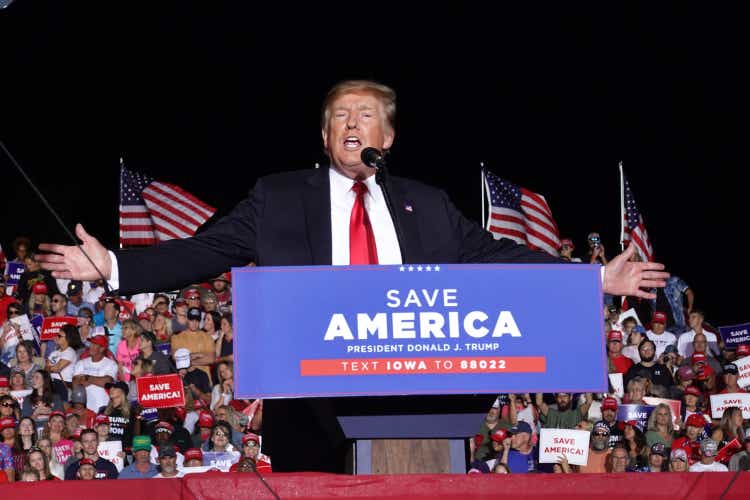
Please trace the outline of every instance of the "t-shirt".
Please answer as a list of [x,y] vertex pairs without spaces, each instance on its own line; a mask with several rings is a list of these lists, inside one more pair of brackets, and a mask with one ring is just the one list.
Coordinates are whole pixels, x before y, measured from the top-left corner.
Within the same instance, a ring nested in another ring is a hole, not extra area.
[[674,380],[668,367],[664,365],[657,363],[649,367],[644,366],[641,362],[632,366],[624,376],[624,383],[626,388],[629,381],[636,376],[643,376],[650,379],[653,384],[668,387],[674,385]]
[[[133,418],[124,416],[121,410],[117,409],[113,409],[113,411],[109,414],[110,426],[108,441],[121,441],[123,449],[131,447],[132,442],[133,429],[134,423]],[[105,414],[105,412],[101,410],[100,414]]]
[[609,358],[613,365],[615,369],[615,373],[619,373],[624,374],[632,367],[633,361],[627,357],[623,355],[615,356]]
[[[176,475],[168,477],[169,478],[180,478],[184,476],[184,472],[180,470],[178,470]],[[168,478],[159,473],[152,477],[155,478]]]
[[72,347],[68,347],[63,351],[57,350],[50,355],[49,358],[50,364],[55,365],[61,360],[66,360],[70,362],[65,368],[58,373],[52,373],[51,376],[54,379],[60,379],[66,382],[71,382],[75,365],[77,361],[77,355],[75,351]]
[[14,462],[12,450],[10,447],[5,444],[0,442],[0,470],[14,469]]
[[611,449],[608,448],[602,451],[597,451],[590,448],[587,464],[580,467],[579,472],[582,473],[606,473],[606,462],[607,456],[611,453]]
[[[203,331],[185,331],[171,337],[171,352],[174,353],[180,348],[186,348],[192,353],[215,354],[214,342],[210,334]],[[199,368],[207,374],[210,382],[210,371],[208,366],[199,366]],[[210,388],[209,390],[205,392],[210,392]]]
[[162,375],[172,373],[175,371],[169,358],[160,351],[154,350],[150,356],[147,359],[153,362],[153,366],[152,371],[154,375]]
[[514,449],[510,449],[508,456],[508,465],[512,473],[516,474],[519,473],[528,473],[537,471],[537,463],[535,455],[535,449],[532,449],[529,453],[524,454]]
[[562,412],[556,409],[549,408],[546,417],[544,414],[540,414],[540,420],[545,428],[575,429],[578,423],[583,419],[580,413],[577,409],[570,409]]
[[135,463],[123,468],[119,475],[118,479],[142,479],[151,478],[158,474],[158,469],[156,465],[149,462],[149,469],[144,473],[140,472],[136,467]]
[[661,356],[668,345],[677,345],[677,337],[669,331],[665,331],[661,334],[657,335],[649,329],[646,333],[646,336],[656,345],[655,357],[658,358]]
[[201,370],[196,369],[191,371],[188,371],[183,379],[183,383],[186,390],[190,384],[194,384],[201,392],[206,393],[211,393],[211,388],[210,383],[207,375]]
[[713,462],[709,464],[704,464],[701,462],[696,462],[688,468],[689,472],[725,472],[729,470],[725,465],[718,462]]
[[[94,464],[96,470],[95,479],[117,479],[119,474],[114,464],[106,459],[99,457]],[[65,480],[73,480],[77,479],[77,475],[80,465],[80,460],[77,460],[65,469]]]
[[[691,357],[694,351],[692,343],[696,334],[696,332],[692,329],[680,335],[677,345],[678,354],[684,358]],[[719,352],[718,343],[717,338],[715,334],[706,330],[701,331],[705,335],[707,343],[707,349],[715,352]]]
[[[117,379],[117,364],[111,359],[104,357],[99,362],[94,362],[92,358],[88,358],[80,359],[76,364],[74,369],[73,376],[82,375],[86,375],[100,377],[107,376],[111,377],[113,381]],[[107,405],[109,401],[109,397],[104,388],[90,383],[86,388],[87,400],[87,408],[93,411],[96,411],[103,406]]]
[[133,362],[139,355],[140,343],[141,345],[140,338],[137,338],[133,349],[128,348],[127,342],[123,339],[118,344],[115,357],[118,362],[123,366],[122,380],[126,382],[130,381]]

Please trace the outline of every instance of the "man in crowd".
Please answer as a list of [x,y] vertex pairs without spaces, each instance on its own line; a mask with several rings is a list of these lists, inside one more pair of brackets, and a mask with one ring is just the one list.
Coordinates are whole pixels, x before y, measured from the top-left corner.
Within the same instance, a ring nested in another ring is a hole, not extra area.
[[67,305],[68,303],[67,298],[64,294],[60,293],[53,293],[51,301],[51,316],[56,317],[62,317],[67,316]]
[[87,408],[95,412],[109,403],[109,396],[105,389],[106,384],[113,383],[117,377],[117,363],[105,356],[109,344],[106,335],[97,335],[89,338],[90,343],[89,350],[90,356],[77,361],[74,369],[72,383],[73,387],[80,386],[85,387],[86,393]]
[[83,283],[79,280],[72,280],[68,283],[66,295],[68,299],[67,308],[67,314],[70,316],[78,316],[78,313],[81,308],[87,308],[94,312],[96,307],[94,305],[83,300]]
[[231,273],[227,272],[224,272],[217,277],[210,281],[211,286],[219,306],[223,306],[231,301]]
[[668,453],[668,450],[663,443],[655,443],[651,446],[648,461],[648,472],[661,472],[665,470],[665,464]]
[[723,472],[728,471],[728,467],[719,462],[714,461],[718,448],[718,443],[710,438],[705,438],[700,443],[700,461],[692,464],[689,468],[689,472]]
[[176,367],[183,380],[183,385],[186,390],[190,390],[193,395],[194,399],[200,399],[207,403],[211,401],[211,386],[207,375],[201,370],[192,364],[192,354],[187,348],[180,348],[175,351],[174,356]]
[[601,406],[602,422],[608,427],[609,433],[609,447],[614,447],[614,445],[622,440],[622,431],[616,419],[618,405],[617,400],[613,397],[607,397],[602,400]]
[[92,429],[84,429],[80,434],[83,456],[81,460],[75,460],[66,467],[65,472],[65,480],[71,480],[76,478],[78,474],[82,459],[88,459],[92,461],[96,472],[96,479],[118,479],[118,473],[116,467],[109,461],[99,456],[98,451],[99,440],[96,431]]
[[712,351],[719,352],[717,336],[713,333],[708,331],[703,328],[704,319],[704,315],[703,311],[695,309],[690,313],[688,321],[690,329],[680,335],[677,346],[679,354],[684,358],[690,357],[694,352],[692,344],[695,336],[701,334],[705,335],[708,344],[708,348]]
[[623,473],[627,472],[628,465],[630,456],[629,458],[628,452],[622,443],[618,443],[612,450],[610,455],[611,467],[611,473]]
[[647,337],[655,344],[656,350],[655,356],[657,358],[661,357],[667,346],[677,344],[677,338],[673,333],[666,331],[666,322],[667,318],[665,313],[657,311],[652,316],[651,329],[647,331]]
[[186,299],[182,297],[178,297],[173,304],[173,316],[171,320],[172,324],[172,329],[173,335],[184,331],[189,328],[189,324],[187,312],[188,312],[188,304]]
[[215,347],[213,339],[210,334],[200,329],[201,311],[196,307],[192,307],[187,311],[188,323],[188,329],[176,335],[173,335],[171,339],[171,350],[174,354],[180,349],[186,349],[190,352],[191,358],[191,365],[200,369],[207,375],[210,383],[210,366],[215,360]]
[[575,246],[571,238],[564,238],[559,241],[561,241],[561,245],[559,253],[561,258],[569,262],[581,262],[581,259],[573,256],[572,254],[575,249]]
[[[388,151],[395,138],[396,95],[392,89],[372,81],[349,81],[336,84],[326,97],[321,118],[321,134],[332,168],[282,173],[260,179],[251,193],[231,214],[191,238],[171,240],[153,248],[128,249],[110,252],[79,225],[75,229],[87,254],[121,294],[174,288],[184,283],[194,283],[249,262],[270,266],[390,264],[417,262],[560,262],[557,258],[531,250],[508,239],[495,240],[487,231],[458,212],[442,191],[405,179],[390,177],[392,206],[417,208],[397,217],[394,223],[372,169],[362,161],[361,154],[366,146]],[[309,470],[342,471],[348,447],[329,399],[297,400],[270,400],[265,406],[264,438],[278,470]],[[663,264],[632,262],[633,246],[607,264],[603,273],[603,291],[613,295],[634,295],[648,300],[656,296],[646,290],[663,285],[668,275],[662,272]],[[44,265],[62,279],[95,279],[99,274],[76,246],[41,244],[40,250],[52,252],[44,256]],[[310,417],[304,429],[295,433],[287,432],[301,413]],[[300,435],[303,431],[308,453],[295,452]],[[417,238],[419,228],[430,228],[430,238]],[[369,215],[357,218],[351,228],[351,213]],[[289,226],[290,216],[305,223]],[[396,228],[401,227],[401,243]]]
[[705,335],[699,334],[695,336],[693,343],[694,351],[691,356],[683,361],[683,366],[687,365],[692,367],[697,376],[699,375],[699,371],[702,367],[707,366],[709,367],[711,373],[719,373],[723,372],[721,363],[714,356],[711,352],[706,350],[707,344]]
[[[676,334],[684,333],[687,329],[685,323],[685,311],[689,314],[693,311],[693,306],[695,298],[694,293],[687,283],[677,276],[670,276],[667,280],[664,289],[657,292],[657,296],[655,300],[652,304],[655,310],[665,311],[669,310],[671,314],[668,317],[667,327]],[[685,297],[687,304],[684,304],[683,297]]]
[[150,436],[138,435],[133,437],[132,445],[133,463],[123,468],[119,475],[119,479],[142,479],[154,477],[158,472],[157,466],[150,461],[150,454],[152,446]]
[[658,385],[667,388],[674,384],[674,380],[670,369],[664,365],[657,362],[656,349],[654,342],[650,340],[643,340],[639,346],[639,355],[641,359],[640,363],[634,364],[623,377],[626,386],[631,379],[637,376],[641,376],[649,379],[653,385]]
[[670,457],[669,470],[672,472],[688,472],[688,456],[685,451],[685,450],[681,448],[671,450]]
[[103,326],[107,327],[109,334],[109,343],[108,347],[111,352],[115,353],[117,350],[117,346],[122,338],[122,327],[119,319],[120,309],[120,304],[113,299],[105,299],[103,312],[104,318]]
[[590,447],[587,464],[580,467],[579,472],[584,473],[606,473],[606,464],[607,458],[611,451],[609,446],[610,436],[609,426],[603,420],[595,423],[591,432],[590,443]]
[[615,330],[611,330],[608,334],[608,341],[607,346],[609,361],[614,369],[613,373],[618,373],[625,374],[633,365],[633,361],[621,354],[623,335],[621,331]]
[[512,473],[523,473],[536,472],[538,469],[538,461],[537,450],[533,445],[531,440],[532,430],[529,424],[525,421],[521,421],[509,429],[511,436],[511,449],[508,455],[508,465]]
[[687,455],[689,460],[690,465],[700,459],[698,452],[701,442],[699,440],[707,422],[701,413],[693,413],[685,420],[685,436],[677,439],[672,442],[671,449],[683,449]]
[[259,436],[253,433],[247,433],[242,438],[243,455],[240,461],[230,467],[229,472],[239,471],[239,472],[256,470],[261,473],[267,473],[272,472],[271,464],[260,455],[260,440]]
[[203,466],[203,455],[202,451],[198,448],[188,448],[184,453],[184,467],[188,468],[195,467],[199,467]]
[[721,394],[734,393],[745,393],[747,391],[738,385],[739,373],[737,365],[733,363],[726,363],[723,367],[723,375],[724,389],[718,392]]
[[48,294],[59,293],[56,281],[47,270],[42,269],[36,255],[30,252],[23,260],[24,268],[24,272],[21,276],[15,290],[14,295],[21,301],[26,302],[29,296],[30,291],[34,284],[41,283],[45,283]]
[[572,409],[571,393],[556,393],[555,397],[557,408],[551,408],[544,402],[542,393],[536,393],[536,405],[540,414],[540,420],[545,428],[575,429],[578,423],[585,418],[593,400],[592,394],[588,392],[585,396],[585,403],[581,405],[576,409]]
[[158,456],[160,472],[152,477],[157,478],[174,478],[183,477],[184,473],[177,469],[176,459],[177,455],[177,451],[173,445],[168,444],[160,447]]
[[491,452],[491,436],[497,429],[507,429],[512,426],[509,422],[500,418],[501,409],[500,398],[497,398],[489,410],[485,418],[480,425],[478,435],[481,436],[481,444],[478,445],[474,455],[474,460],[486,460],[486,458]]

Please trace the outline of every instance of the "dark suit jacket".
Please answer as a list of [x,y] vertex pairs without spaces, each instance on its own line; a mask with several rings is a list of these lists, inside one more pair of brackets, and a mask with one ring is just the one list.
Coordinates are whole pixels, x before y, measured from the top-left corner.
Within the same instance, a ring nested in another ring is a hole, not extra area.
[[[120,293],[172,289],[213,277],[233,266],[243,266],[252,261],[261,266],[308,265],[332,265],[330,189],[328,169],[321,169],[274,174],[260,179],[247,198],[228,215],[194,238],[168,241],[153,247],[117,251],[121,286]],[[561,262],[547,254],[536,252],[506,239],[496,240],[478,224],[465,218],[453,205],[443,191],[408,179],[390,177],[388,187],[396,216],[402,229],[402,249],[407,263],[513,262]],[[271,401],[264,402],[263,449],[273,456],[275,471],[306,470],[343,471],[340,463],[344,437],[335,417],[336,411],[326,399]]]

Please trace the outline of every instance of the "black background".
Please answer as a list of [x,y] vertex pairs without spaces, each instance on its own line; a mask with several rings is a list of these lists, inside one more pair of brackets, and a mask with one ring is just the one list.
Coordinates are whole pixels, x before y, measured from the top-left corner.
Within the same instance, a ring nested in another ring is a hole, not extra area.
[[[319,132],[319,106],[329,86],[345,78],[374,78],[394,87],[400,96],[397,135],[392,157],[392,172],[442,187],[467,216],[480,220],[480,160],[500,176],[545,195],[564,236],[572,237],[581,253],[588,231],[599,230],[611,257],[619,246],[619,161],[623,161],[659,260],[690,284],[711,322],[722,324],[747,320],[743,285],[749,278],[746,262],[746,157],[740,150],[741,119],[745,119],[747,46],[741,12],[721,6],[650,3],[527,3],[523,5],[448,3],[295,4],[242,2],[90,2],[18,0],[0,14],[0,135],[69,226],[80,221],[109,247],[117,245],[118,166],[121,156],[129,168],[182,186],[225,213],[244,196],[260,174],[311,167],[323,159]],[[2,244],[8,254],[13,237],[24,233],[39,241],[65,241],[65,235],[6,158],[2,158]]]

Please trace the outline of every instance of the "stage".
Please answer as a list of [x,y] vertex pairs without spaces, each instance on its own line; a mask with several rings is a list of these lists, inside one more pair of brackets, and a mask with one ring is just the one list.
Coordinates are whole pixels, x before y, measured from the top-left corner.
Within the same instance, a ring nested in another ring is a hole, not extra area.
[[[684,473],[574,474],[566,475],[544,474],[521,475],[476,474],[354,476],[311,473],[290,473],[286,474],[266,474],[265,479],[281,498],[361,498],[411,499],[416,498],[458,499],[475,498],[598,498],[631,500],[635,497],[664,498],[669,500],[707,498],[741,499],[750,497],[750,473]],[[111,500],[148,498],[173,499],[219,499],[274,498],[256,476],[251,473],[218,473],[192,474],[182,479],[117,480],[104,482],[54,481],[39,483],[17,483],[0,487],[0,493],[4,499],[17,498],[53,498],[57,500],[97,498]]]

